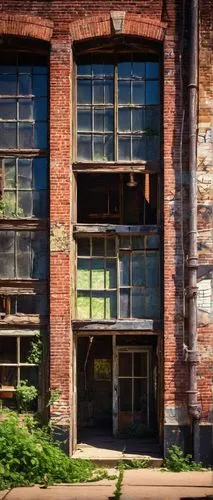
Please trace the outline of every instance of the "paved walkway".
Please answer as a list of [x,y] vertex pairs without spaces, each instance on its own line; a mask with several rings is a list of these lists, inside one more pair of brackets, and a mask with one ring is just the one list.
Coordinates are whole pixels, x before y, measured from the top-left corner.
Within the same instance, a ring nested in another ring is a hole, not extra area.
[[[189,472],[181,473],[163,472],[159,470],[149,470],[128,470],[124,472],[121,500],[173,500],[204,499],[213,500],[213,473],[209,471],[207,472]],[[113,498],[113,493],[115,490],[115,480],[103,480],[96,483],[92,483],[72,485],[63,485],[50,487],[43,489],[37,486],[29,488],[17,488],[12,490],[0,492],[0,500],[94,500],[108,500]]]

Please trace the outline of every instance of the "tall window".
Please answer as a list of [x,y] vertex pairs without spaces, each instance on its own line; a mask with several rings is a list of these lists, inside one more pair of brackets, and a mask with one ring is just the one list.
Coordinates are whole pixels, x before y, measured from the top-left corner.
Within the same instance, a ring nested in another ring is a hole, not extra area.
[[156,57],[139,55],[128,57],[120,56],[114,57],[96,56],[78,58],[77,74],[77,161],[97,161],[101,162],[120,161],[128,161],[139,162],[143,160],[159,160],[160,97],[159,84],[159,63]]

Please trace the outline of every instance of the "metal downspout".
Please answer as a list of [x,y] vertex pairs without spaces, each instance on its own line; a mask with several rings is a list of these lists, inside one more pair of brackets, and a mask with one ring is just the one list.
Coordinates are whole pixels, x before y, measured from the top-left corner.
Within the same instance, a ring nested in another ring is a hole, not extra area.
[[190,17],[189,64],[189,82],[188,86],[189,92],[189,235],[188,262],[187,260],[188,274],[188,350],[188,355],[189,381],[187,395],[188,393],[188,413],[191,419],[192,443],[192,451],[193,459],[198,462],[200,459],[200,446],[199,423],[201,412],[201,408],[198,403],[197,384],[197,365],[198,361],[197,344],[197,270],[198,266],[197,245],[197,184],[196,179],[197,157],[197,91],[198,69],[198,0],[191,0],[189,16]]

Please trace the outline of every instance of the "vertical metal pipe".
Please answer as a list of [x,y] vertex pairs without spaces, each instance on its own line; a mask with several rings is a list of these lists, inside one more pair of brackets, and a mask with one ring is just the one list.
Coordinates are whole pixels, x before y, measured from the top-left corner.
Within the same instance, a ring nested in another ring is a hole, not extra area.
[[197,269],[198,265],[197,250],[197,187],[196,178],[197,156],[197,90],[198,68],[198,0],[190,0],[190,10],[189,14],[190,24],[189,63],[189,82],[188,86],[189,90],[189,239],[188,260],[187,264],[188,268],[188,363],[189,371],[188,400],[188,412],[191,418],[192,438],[192,452],[194,460],[199,461],[200,457],[199,422],[201,412],[201,408],[198,404],[197,391],[197,303]]

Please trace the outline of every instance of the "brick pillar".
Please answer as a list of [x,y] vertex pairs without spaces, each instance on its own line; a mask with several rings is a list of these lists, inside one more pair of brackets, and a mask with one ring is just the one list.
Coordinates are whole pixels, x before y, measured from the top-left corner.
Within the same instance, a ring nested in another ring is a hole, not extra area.
[[183,240],[182,182],[181,170],[182,156],[180,151],[181,145],[182,110],[181,93],[181,79],[179,58],[181,39],[181,10],[176,8],[174,3],[170,8],[169,17],[171,22],[166,34],[164,45],[164,448],[166,453],[169,446],[180,439],[180,444],[184,443],[188,428],[187,402],[185,391],[187,387],[187,367],[183,357],[184,327],[183,309],[184,299],[184,263]]
[[57,437],[58,439],[67,437],[69,445],[65,448],[70,452],[71,406],[71,329],[70,306],[70,230],[71,226],[70,213],[70,175],[71,153],[71,78],[72,72],[71,43],[68,36],[63,33],[63,39],[53,39],[51,46],[50,63],[50,390],[52,395],[55,391],[59,392],[59,398],[50,408],[50,417],[61,431]]

